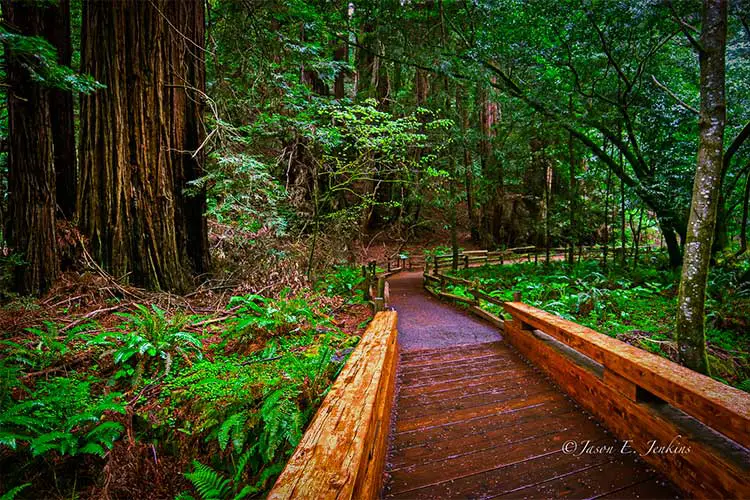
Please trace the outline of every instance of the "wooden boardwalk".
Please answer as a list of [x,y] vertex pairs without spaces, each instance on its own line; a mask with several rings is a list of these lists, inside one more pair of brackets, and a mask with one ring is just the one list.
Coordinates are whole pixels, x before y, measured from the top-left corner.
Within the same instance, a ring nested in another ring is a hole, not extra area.
[[[750,399],[747,394],[631,346],[518,301],[502,304],[511,319],[504,322],[473,307],[455,308],[432,296],[454,299],[452,295],[425,294],[419,273],[402,273],[390,280],[390,299],[398,312],[379,312],[357,345],[268,497],[278,499],[470,498],[676,498],[682,495],[699,498],[750,498]],[[467,315],[472,310],[493,324]],[[621,442],[602,425],[629,442]]]
[[[468,346],[404,352],[401,358],[395,429],[390,445],[385,494],[386,498],[662,498],[674,498],[679,495],[667,482],[632,454],[621,454],[622,445],[502,342],[495,342]],[[611,446],[612,451],[582,452],[587,441],[594,447]],[[575,453],[563,453],[565,442],[575,442],[578,449]]]

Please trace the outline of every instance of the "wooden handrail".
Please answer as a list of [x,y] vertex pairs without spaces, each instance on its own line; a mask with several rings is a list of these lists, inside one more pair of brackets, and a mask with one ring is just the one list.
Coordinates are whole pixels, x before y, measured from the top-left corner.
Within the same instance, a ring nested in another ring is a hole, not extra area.
[[[504,307],[513,319],[504,323],[504,336],[523,355],[546,373],[575,400],[594,415],[619,438],[627,441],[642,457],[692,496],[703,498],[750,498],[750,398],[747,394],[653,354],[520,302],[505,302]],[[676,448],[653,452],[654,443],[661,448],[676,442]]]
[[377,313],[349,358],[304,434],[299,444],[268,496],[269,499],[378,499],[382,487],[391,412],[394,399],[398,354],[397,349],[397,312],[388,311]]
[[641,388],[657,396],[739,443],[750,444],[750,396],[746,393],[649,352],[523,303],[507,302],[503,307],[520,324],[522,329],[538,329],[574,349],[582,353]]

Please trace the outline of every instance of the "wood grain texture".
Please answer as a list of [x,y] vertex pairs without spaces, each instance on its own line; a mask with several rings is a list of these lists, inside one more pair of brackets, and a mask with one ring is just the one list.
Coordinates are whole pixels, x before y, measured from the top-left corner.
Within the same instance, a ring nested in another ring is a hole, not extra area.
[[[569,395],[598,418],[607,428],[637,451],[650,463],[691,496],[699,498],[750,498],[750,454],[746,448],[747,440],[735,444],[701,426],[696,420],[742,439],[747,429],[747,420],[742,416],[750,410],[750,399],[744,394],[736,394],[733,389],[661,358],[524,304],[508,303],[505,307],[514,317],[514,321],[506,321],[505,336],[526,358],[545,372]],[[585,354],[604,366],[603,376],[572,358],[560,349],[534,335],[532,328],[536,328]],[[690,449],[685,453],[649,453],[653,442],[666,446],[676,438],[679,447]],[[659,401],[651,396],[639,397],[636,385],[663,399]],[[679,407],[685,414],[673,409]]]
[[269,494],[268,499],[369,499],[378,497],[381,487],[395,386],[395,374],[398,357],[396,324],[397,316],[395,312],[381,312],[376,314],[309,426],[293,455]]
[[597,454],[565,455],[562,444],[573,439],[577,442],[589,441],[618,447],[618,441],[578,408],[539,372],[530,367],[504,342],[491,343],[403,353],[401,359],[395,430],[390,445],[385,498],[492,498],[505,495],[517,498],[595,497],[638,486],[653,498],[673,498],[678,493],[633,455]]
[[740,444],[746,446],[750,445],[750,396],[744,392],[714,380],[668,360],[554,315],[522,303],[514,302],[505,304],[506,311],[512,314],[521,329],[538,329],[591,358],[613,372],[629,380],[638,386],[666,401]]

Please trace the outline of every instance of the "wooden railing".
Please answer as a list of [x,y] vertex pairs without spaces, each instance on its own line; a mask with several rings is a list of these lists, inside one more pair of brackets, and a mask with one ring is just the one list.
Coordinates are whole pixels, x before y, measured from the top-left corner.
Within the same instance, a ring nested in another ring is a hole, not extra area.
[[505,337],[519,352],[549,375],[561,388],[595,416],[620,439],[627,441],[628,449],[634,450],[691,496],[705,498],[750,498],[750,395],[653,354],[520,302],[507,302],[503,306],[513,319],[505,322]]
[[269,494],[268,499],[373,499],[379,497],[384,470],[391,413],[394,399],[398,355],[397,346],[397,313],[390,311],[377,313],[343,368],[306,431],[292,456]]
[[373,260],[366,265],[361,266],[363,279],[362,286],[365,300],[368,300],[372,306],[374,312],[384,311],[387,307],[389,300],[389,286],[387,282],[387,278],[405,269],[404,264],[404,260],[401,260],[400,266],[396,267],[391,265],[389,260],[386,271],[378,270],[377,262]]

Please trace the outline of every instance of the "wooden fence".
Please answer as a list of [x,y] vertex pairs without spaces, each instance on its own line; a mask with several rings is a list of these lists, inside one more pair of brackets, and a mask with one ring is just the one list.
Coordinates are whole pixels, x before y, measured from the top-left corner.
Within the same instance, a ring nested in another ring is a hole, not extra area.
[[653,354],[551,314],[519,302],[508,302],[503,305],[513,320],[505,322],[505,338],[529,360],[541,369],[575,400],[595,416],[619,438],[626,441],[630,450],[636,450],[642,458],[668,477],[690,496],[702,498],[750,498],[750,395]]
[[268,499],[373,499],[379,497],[382,486],[391,413],[394,399],[398,356],[397,345],[397,312],[388,311],[377,313],[349,358],[320,407],[291,458],[269,494]]
[[366,265],[362,265],[361,269],[363,278],[362,287],[365,299],[369,301],[373,308],[374,312],[384,311],[387,307],[389,300],[389,286],[387,282],[387,278],[403,270],[403,261],[399,267],[392,267],[389,263],[387,271],[378,270],[377,262],[373,260]]

